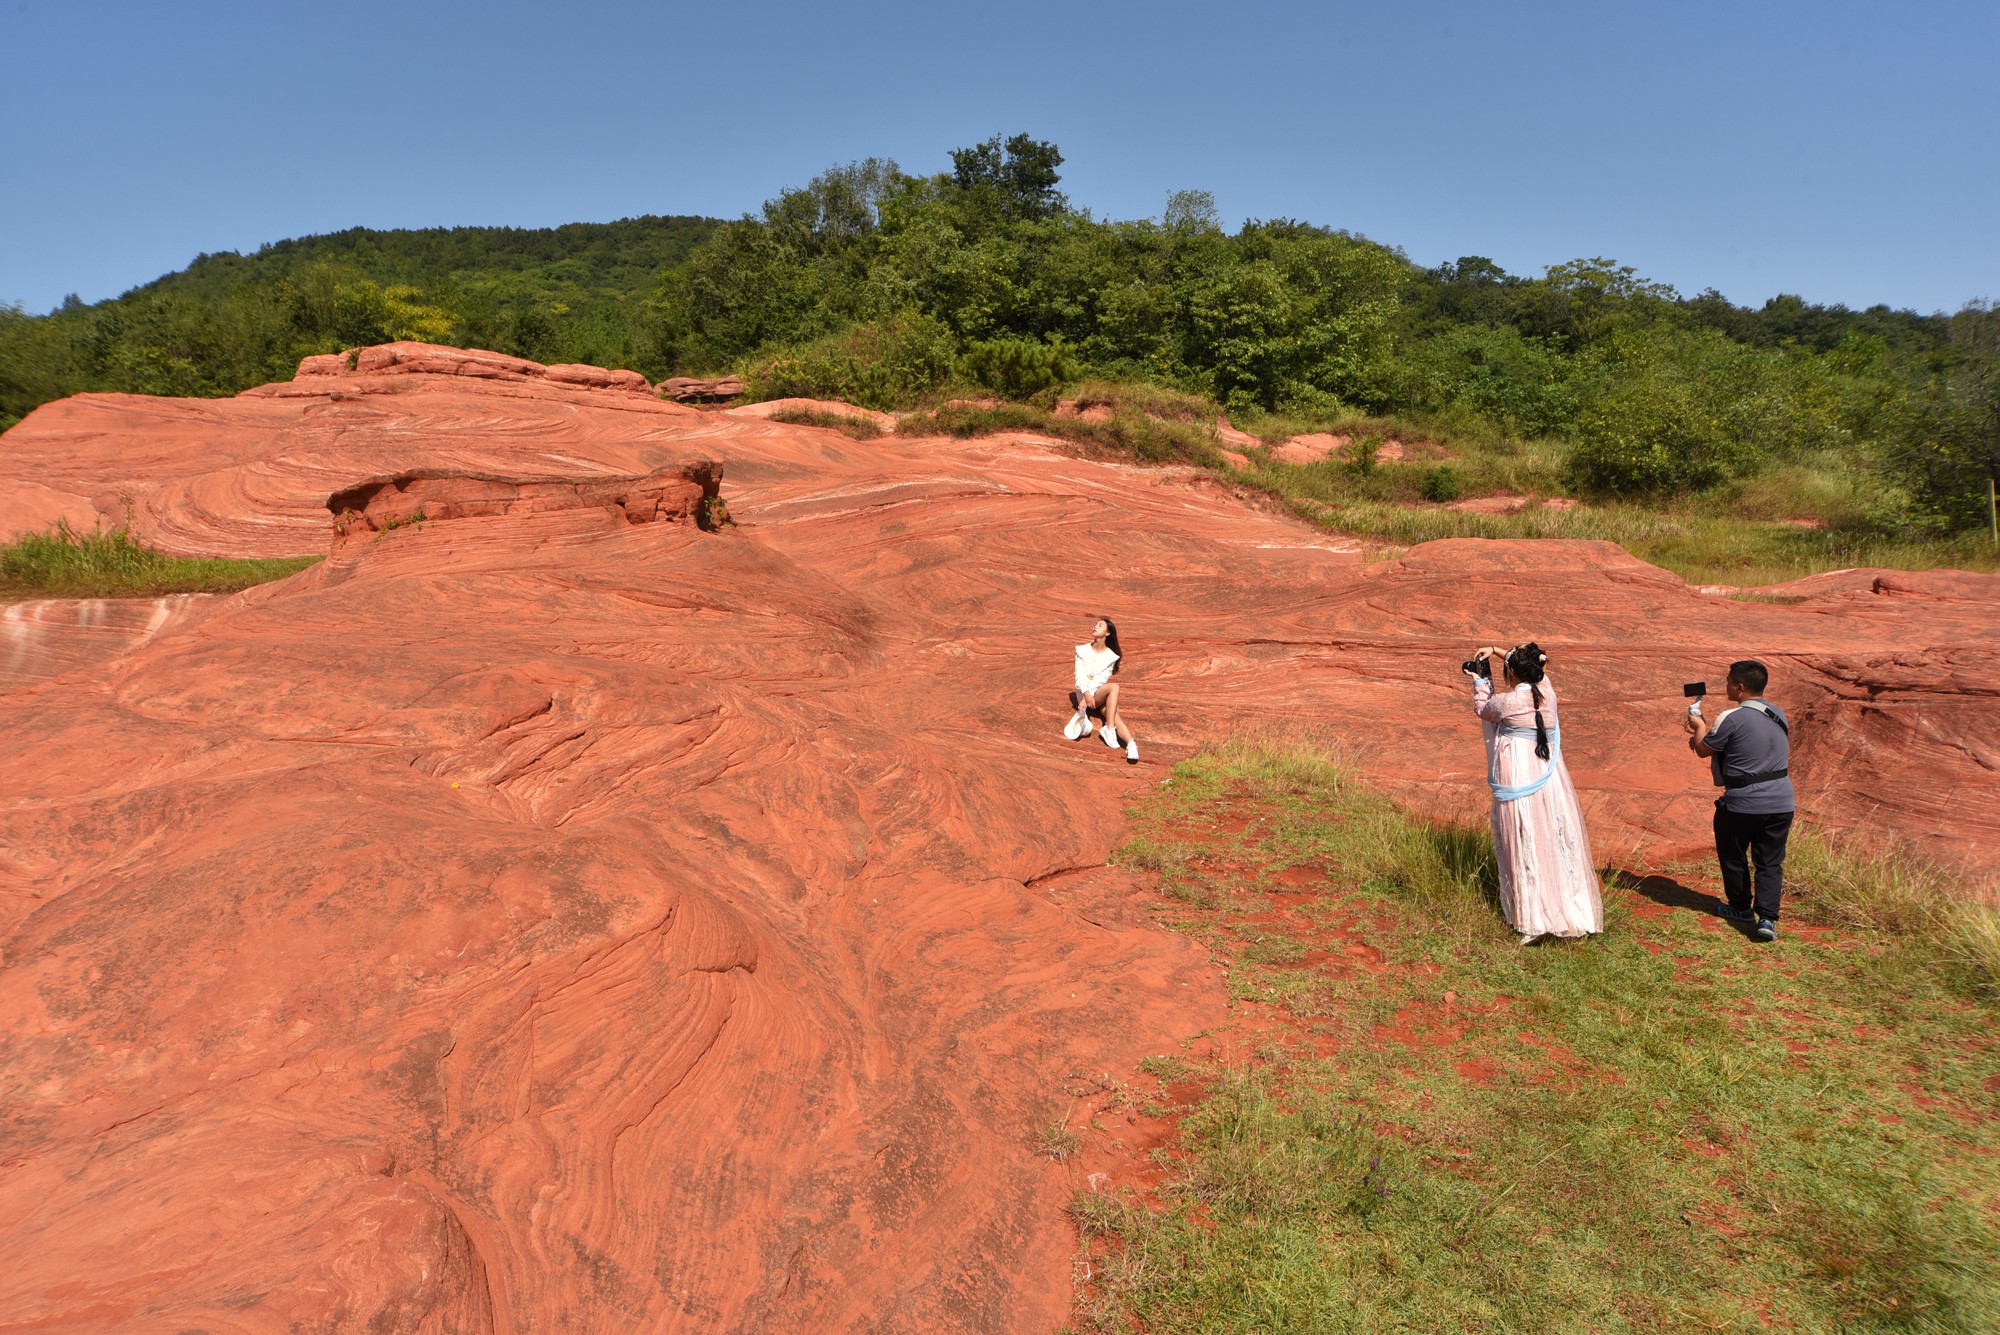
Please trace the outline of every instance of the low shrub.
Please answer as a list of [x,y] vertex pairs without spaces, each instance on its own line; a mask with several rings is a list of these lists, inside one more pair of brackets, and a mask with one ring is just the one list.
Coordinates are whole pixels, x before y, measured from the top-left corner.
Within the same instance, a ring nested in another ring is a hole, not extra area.
[[948,381],[954,366],[953,340],[949,328],[935,318],[915,312],[904,312],[858,325],[799,347],[782,349],[752,361],[742,374],[752,401],[791,397],[834,398],[878,410],[889,410],[920,397]]
[[1023,401],[1041,392],[1055,389],[1075,376],[1076,369],[1066,350],[1059,344],[1047,344],[1018,339],[994,339],[970,343],[958,361],[961,372],[974,382],[1008,400]]
[[1439,465],[1426,470],[1421,486],[1422,494],[1426,500],[1437,503],[1446,503],[1458,500],[1463,495],[1463,480],[1458,470],[1449,465]]
[[1081,417],[1052,417],[1044,429],[1079,444],[1107,453],[1150,463],[1180,463],[1205,465],[1216,462],[1214,427],[1179,421],[1166,421],[1133,412],[1115,410],[1112,418],[1094,422]]
[[1114,382],[1102,380],[1086,380],[1075,389],[1074,402],[1079,410],[1105,406],[1114,412],[1151,417],[1164,421],[1209,426],[1215,422],[1221,410],[1216,403],[1202,396],[1144,382]]
[[1047,431],[1050,420],[1048,413],[1025,404],[1001,404],[990,406],[974,404],[950,403],[926,412],[909,414],[898,421],[897,435],[912,436],[944,435],[962,438],[1008,431]]
[[788,409],[770,414],[768,420],[784,424],[797,425],[834,430],[857,440],[870,440],[886,435],[885,429],[872,420],[841,413],[803,409]]

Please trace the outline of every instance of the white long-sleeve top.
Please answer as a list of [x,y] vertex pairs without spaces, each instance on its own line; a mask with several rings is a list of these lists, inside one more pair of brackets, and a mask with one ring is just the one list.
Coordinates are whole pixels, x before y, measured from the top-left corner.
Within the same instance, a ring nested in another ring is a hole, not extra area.
[[1108,683],[1114,674],[1119,655],[1107,648],[1099,651],[1089,642],[1076,646],[1075,657],[1075,686],[1078,691],[1086,693],[1094,692]]

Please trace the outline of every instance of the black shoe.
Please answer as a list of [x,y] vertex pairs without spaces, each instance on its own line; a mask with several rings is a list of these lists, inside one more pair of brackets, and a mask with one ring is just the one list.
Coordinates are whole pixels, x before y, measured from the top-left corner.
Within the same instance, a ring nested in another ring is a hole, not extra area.
[[1724,902],[1717,911],[1719,916],[1728,921],[1746,925],[1755,923],[1758,919],[1752,909],[1738,909]]
[[1766,943],[1775,941],[1778,935],[1777,923],[1773,919],[1758,917],[1752,933],[1753,939],[1759,942]]

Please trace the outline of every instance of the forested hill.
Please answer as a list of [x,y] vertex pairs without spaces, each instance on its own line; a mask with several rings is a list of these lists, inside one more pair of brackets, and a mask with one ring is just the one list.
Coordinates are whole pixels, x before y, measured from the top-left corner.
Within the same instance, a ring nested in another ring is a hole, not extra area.
[[653,217],[536,231],[492,228],[349,232],[272,244],[251,255],[216,254],[115,300],[36,316],[0,307],[0,428],[49,399],[89,389],[214,396],[290,375],[302,355],[407,338],[638,370],[647,375],[736,371],[759,396],[837,397],[879,408],[911,408],[971,391],[1017,400],[1046,399],[1087,379],[1189,394],[1253,433],[1345,429],[1357,414],[1497,459],[1530,445],[1549,466],[1531,481],[1496,465],[1490,483],[1660,504],[1681,496],[1716,498],[1758,478],[1838,490],[1843,499],[1806,517],[1841,529],[1919,537],[1991,527],[2000,541],[1990,489],[2000,470],[2000,310],[1979,302],[1949,316],[1875,307],[1861,312],[1786,295],[1750,309],[1709,290],[1689,297],[1606,258],[1580,258],[1518,276],[1477,255],[1426,268],[1395,248],[1333,227],[1275,218],[1226,229],[1205,192],[1176,192],[1158,219],[1098,220],[1061,193],[1057,146],[1019,134],[952,151],[951,170],[915,176],[880,158],[836,166],[737,220]]
[[606,223],[574,223],[552,228],[461,227],[400,230],[353,228],[338,233],[277,241],[248,256],[228,252],[200,256],[187,268],[134,290],[134,295],[166,290],[213,297],[241,285],[278,280],[320,262],[347,268],[380,283],[443,284],[465,299],[484,294],[501,311],[537,302],[576,301],[595,294],[623,297],[648,294],[663,273],[715,230],[717,220],[679,216],[647,216]]
[[206,253],[180,271],[88,307],[72,298],[45,318],[0,306],[0,427],[8,426],[40,402],[91,389],[182,395],[215,395],[290,376],[302,355],[406,337],[496,349],[544,361],[633,366],[654,364],[643,308],[661,278],[720,225],[715,219],[647,216],[606,223],[576,223],[548,229],[481,227],[388,230],[362,228],[271,243],[250,254]]

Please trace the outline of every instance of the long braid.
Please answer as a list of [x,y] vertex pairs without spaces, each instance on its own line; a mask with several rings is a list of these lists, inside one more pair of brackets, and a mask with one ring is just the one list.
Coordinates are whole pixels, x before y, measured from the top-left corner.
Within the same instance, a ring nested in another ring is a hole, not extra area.
[[1531,642],[1513,649],[1507,657],[1507,667],[1516,681],[1529,684],[1535,709],[1536,731],[1536,757],[1546,760],[1551,759],[1551,749],[1542,707],[1544,702],[1539,685],[1543,678],[1547,656],[1536,643]]

